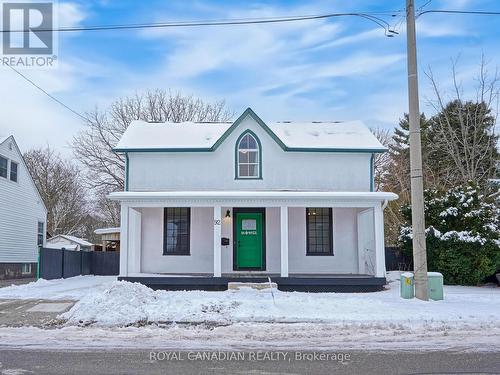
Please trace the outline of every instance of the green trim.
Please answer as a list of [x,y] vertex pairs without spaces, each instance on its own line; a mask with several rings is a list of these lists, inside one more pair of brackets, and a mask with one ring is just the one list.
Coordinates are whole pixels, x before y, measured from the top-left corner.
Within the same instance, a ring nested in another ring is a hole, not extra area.
[[286,150],[286,146],[275,134],[251,108],[247,108],[230,127],[230,128],[225,131],[223,135],[219,138],[212,148],[214,150],[216,150],[232,132],[247,116],[251,116],[271,137],[271,138],[277,142],[280,147],[284,150]]
[[214,151],[213,148],[127,148],[123,149],[117,148],[115,148],[111,151],[124,153],[133,152],[210,152]]
[[[286,147],[283,151],[290,152],[322,152],[345,153],[384,153],[388,151],[388,149],[370,149],[338,148],[294,148]],[[113,149],[114,152],[123,153],[130,153],[135,152],[139,153],[144,152],[144,153],[157,152],[171,153],[180,152],[178,153],[187,152],[212,152],[216,150],[212,147],[213,148],[148,148],[140,149],[136,148],[124,149]]]
[[374,190],[374,154],[372,154],[370,160],[370,192],[373,192]]
[[[260,140],[256,134],[252,131],[250,129],[246,129],[246,130],[242,132],[236,141],[235,146],[235,159],[234,157],[235,165],[235,180],[263,180],[262,173],[262,146]],[[259,177],[246,177],[248,178],[238,176],[238,147],[241,140],[246,134],[250,134],[253,138],[254,137],[258,145],[259,151]]]
[[212,152],[216,150],[233,131],[247,116],[251,116],[270,136],[284,151],[291,152],[329,152],[352,153],[383,153],[389,150],[386,148],[365,149],[359,148],[301,148],[287,147],[253,110],[251,108],[247,108],[211,147],[199,148],[116,148],[113,149],[114,152],[192,152]]
[[39,280],[40,278],[40,272],[41,266],[40,268],[41,257],[41,253],[40,255],[41,250],[41,246],[39,246],[38,249],[38,256],[37,267],[36,276],[36,280]]
[[127,191],[129,190],[129,158],[128,153],[125,153],[125,187],[124,185],[125,191]]

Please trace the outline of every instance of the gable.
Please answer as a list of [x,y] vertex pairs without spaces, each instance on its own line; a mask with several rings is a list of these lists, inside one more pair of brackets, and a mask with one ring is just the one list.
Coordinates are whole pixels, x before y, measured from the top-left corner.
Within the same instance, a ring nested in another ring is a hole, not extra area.
[[247,117],[251,117],[283,151],[314,152],[365,152],[372,153],[383,152],[387,150],[361,122],[325,123],[321,122],[309,123],[303,123],[279,122],[266,124],[251,108],[247,108],[233,123],[150,123],[139,121],[133,121],[114,150],[116,152],[214,152]]
[[[26,164],[23,156],[13,136],[9,136],[5,137],[0,137],[0,155],[5,157],[18,163],[20,167],[24,170],[29,182],[27,183],[31,186],[45,211],[46,213],[47,211],[41,195],[33,180],[33,179]],[[12,144],[12,149],[9,148],[9,144]],[[15,160],[12,155],[16,156]]]

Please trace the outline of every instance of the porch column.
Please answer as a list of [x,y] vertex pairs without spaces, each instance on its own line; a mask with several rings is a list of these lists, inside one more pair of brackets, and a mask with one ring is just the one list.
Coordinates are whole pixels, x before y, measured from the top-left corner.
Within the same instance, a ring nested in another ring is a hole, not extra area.
[[384,224],[383,213],[381,203],[377,203],[374,208],[374,224],[375,246],[375,250],[376,256],[375,258],[376,268],[375,272],[377,277],[385,277],[386,270],[385,267],[385,253],[384,230]]
[[120,224],[120,268],[119,272],[120,276],[128,276],[128,208],[127,204],[121,203]]
[[142,252],[141,243],[141,213],[137,210],[133,208],[129,208],[129,220],[128,224],[129,228],[128,239],[128,256],[129,264],[128,268],[129,273],[141,273],[141,250]]
[[281,244],[281,277],[288,277],[288,207],[284,206],[281,206],[280,209]]
[[214,249],[214,277],[221,277],[221,206],[214,206],[214,223],[213,221],[214,229],[213,241]]

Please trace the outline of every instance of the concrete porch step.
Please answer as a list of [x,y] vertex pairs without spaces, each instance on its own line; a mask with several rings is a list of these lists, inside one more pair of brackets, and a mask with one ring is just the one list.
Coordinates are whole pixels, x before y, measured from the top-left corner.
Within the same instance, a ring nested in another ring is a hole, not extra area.
[[269,288],[276,289],[277,289],[277,284],[274,282],[269,283],[269,282],[258,283],[256,282],[228,282],[228,290],[240,290],[238,289],[247,287],[258,290],[271,289]]

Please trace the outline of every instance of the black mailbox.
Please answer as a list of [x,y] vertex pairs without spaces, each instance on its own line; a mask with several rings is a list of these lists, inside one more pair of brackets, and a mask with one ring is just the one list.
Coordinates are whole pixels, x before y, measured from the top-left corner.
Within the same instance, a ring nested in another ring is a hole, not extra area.
[[230,242],[230,239],[225,237],[222,237],[221,240],[221,245],[224,246],[229,246]]

